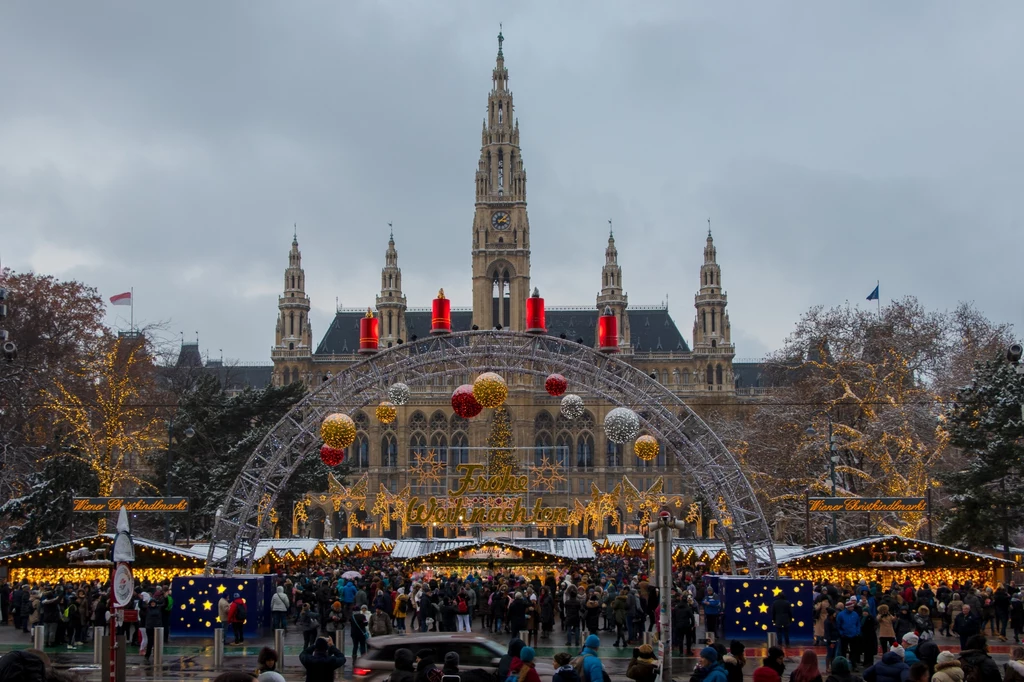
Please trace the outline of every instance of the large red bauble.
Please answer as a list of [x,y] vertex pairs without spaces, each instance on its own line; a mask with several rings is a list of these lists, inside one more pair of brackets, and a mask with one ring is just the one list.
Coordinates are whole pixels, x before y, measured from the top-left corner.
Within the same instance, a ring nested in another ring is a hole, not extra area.
[[339,465],[344,461],[345,455],[345,449],[341,448],[335,448],[325,444],[320,448],[320,457],[322,462],[327,466],[334,467]]
[[480,414],[483,408],[477,400],[473,393],[473,385],[469,384],[464,384],[455,389],[452,395],[451,404],[453,409],[456,414],[465,419],[470,419]]
[[567,380],[563,375],[555,373],[548,376],[545,382],[545,390],[552,396],[557,397],[563,395],[567,389]]

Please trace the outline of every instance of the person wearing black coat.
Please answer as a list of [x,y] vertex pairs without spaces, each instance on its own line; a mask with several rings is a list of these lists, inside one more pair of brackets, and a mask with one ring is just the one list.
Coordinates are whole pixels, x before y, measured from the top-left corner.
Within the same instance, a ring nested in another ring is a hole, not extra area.
[[414,667],[415,659],[413,652],[410,649],[402,648],[396,651],[394,662],[394,670],[390,676],[391,682],[415,682],[416,675]]
[[894,651],[889,651],[884,654],[879,662],[864,670],[863,679],[867,682],[905,682],[906,677],[905,673],[910,670],[908,665],[899,654]]
[[874,663],[874,657],[879,648],[878,636],[878,623],[875,617],[871,613],[869,609],[865,609],[862,615],[861,632],[860,652],[863,658],[863,665],[866,669]]
[[793,619],[792,607],[784,593],[780,593],[773,603],[771,609],[772,620],[778,635],[779,642],[786,646],[790,645],[789,629]]
[[416,673],[415,682],[433,682],[431,672],[438,669],[434,660],[434,652],[430,649],[425,648],[418,651],[416,655],[417,659]]
[[514,660],[519,658],[520,653],[525,646],[525,642],[521,639],[517,638],[513,638],[509,643],[506,653],[500,658],[496,673],[496,677],[499,682],[504,682],[508,675]]
[[306,670],[305,682],[333,682],[335,678],[334,671],[345,666],[346,659],[343,653],[335,646],[331,638],[320,637],[315,642],[313,646],[306,649],[300,654],[300,662]]
[[984,635],[978,634],[972,636],[967,640],[965,649],[960,654],[961,665],[965,672],[965,679],[973,679],[979,682],[1001,682],[1002,678],[997,664],[988,652],[987,642]]
[[508,607],[507,616],[510,632],[513,639],[518,638],[521,631],[526,629],[526,603],[521,593],[517,592],[512,602]]

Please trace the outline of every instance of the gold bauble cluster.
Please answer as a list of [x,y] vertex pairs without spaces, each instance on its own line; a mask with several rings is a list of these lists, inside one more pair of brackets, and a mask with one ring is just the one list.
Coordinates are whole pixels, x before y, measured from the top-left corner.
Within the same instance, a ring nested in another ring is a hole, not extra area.
[[356,425],[350,416],[340,413],[334,413],[327,416],[321,424],[321,437],[325,444],[335,448],[344,449],[351,445],[356,437]]
[[383,401],[376,407],[375,416],[379,422],[386,425],[394,422],[397,418],[397,410],[395,405],[389,401]]
[[657,441],[653,436],[647,435],[642,435],[634,442],[634,452],[641,460],[648,461],[652,461],[657,457],[659,450],[659,445]]
[[493,372],[485,372],[477,377],[473,385],[473,394],[477,401],[482,407],[492,409],[499,407],[504,403],[508,395],[508,387],[504,379],[499,375]]

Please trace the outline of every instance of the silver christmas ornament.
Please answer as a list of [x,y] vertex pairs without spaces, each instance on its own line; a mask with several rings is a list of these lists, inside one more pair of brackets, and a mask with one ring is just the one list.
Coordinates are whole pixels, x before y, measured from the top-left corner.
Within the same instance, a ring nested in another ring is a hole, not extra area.
[[633,410],[623,407],[616,407],[605,416],[604,427],[608,439],[617,444],[622,444],[635,439],[639,435],[640,425],[639,417]]
[[396,383],[388,388],[388,395],[391,402],[398,406],[405,405],[410,399],[410,387],[404,383]]
[[561,414],[568,419],[573,420],[579,418],[584,414],[585,408],[583,399],[579,396],[575,394],[566,394],[562,399],[560,405]]

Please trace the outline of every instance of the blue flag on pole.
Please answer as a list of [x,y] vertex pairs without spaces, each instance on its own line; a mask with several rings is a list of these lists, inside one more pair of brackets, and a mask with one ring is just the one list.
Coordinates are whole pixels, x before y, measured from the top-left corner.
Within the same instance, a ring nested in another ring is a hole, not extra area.
[[870,301],[879,299],[879,285],[876,285],[873,291],[868,295],[866,300]]

